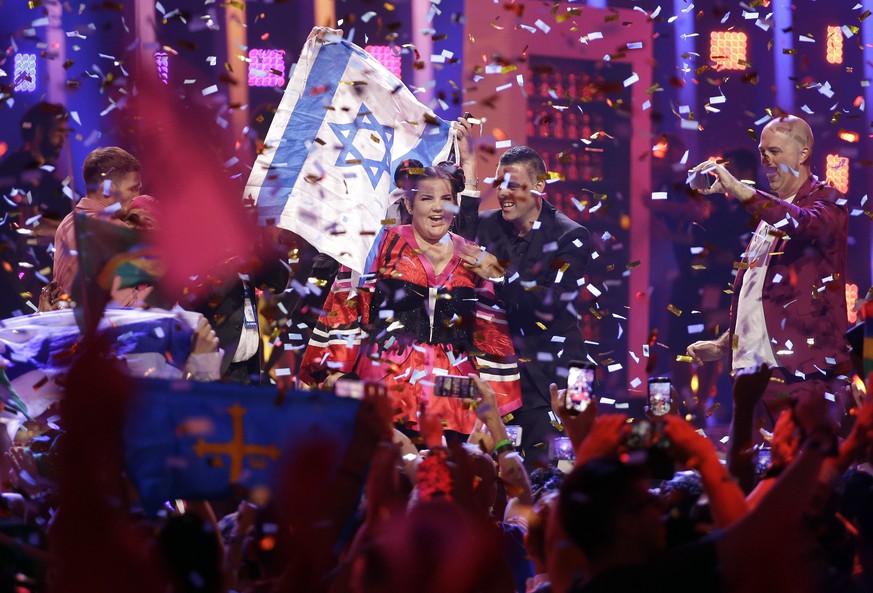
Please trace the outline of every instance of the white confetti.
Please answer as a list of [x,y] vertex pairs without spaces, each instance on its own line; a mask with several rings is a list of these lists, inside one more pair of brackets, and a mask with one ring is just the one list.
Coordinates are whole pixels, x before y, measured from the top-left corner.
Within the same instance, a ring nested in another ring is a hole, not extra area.
[[817,91],[828,98],[832,98],[835,94],[829,82],[827,80]]
[[623,85],[624,87],[628,87],[635,83],[639,81],[639,77],[637,73],[633,72],[632,75],[623,81]]

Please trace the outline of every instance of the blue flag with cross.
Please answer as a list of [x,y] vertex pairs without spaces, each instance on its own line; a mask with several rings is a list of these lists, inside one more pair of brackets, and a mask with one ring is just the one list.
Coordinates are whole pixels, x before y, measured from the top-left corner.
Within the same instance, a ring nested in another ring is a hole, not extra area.
[[393,184],[393,172],[402,160],[413,158],[427,166],[447,160],[454,145],[453,127],[419,102],[404,84],[367,52],[329,29],[316,27],[307,39],[271,125],[265,141],[266,149],[258,156],[245,188],[245,200],[256,207],[260,223],[289,229],[326,254],[359,273],[365,272],[367,257],[386,216]]
[[256,388],[229,384],[174,381],[140,380],[128,406],[124,430],[125,457],[128,474],[138,491],[145,511],[153,515],[167,499],[213,499],[227,496],[235,485],[250,489],[261,486],[272,487],[276,470],[283,466],[284,457],[311,439],[329,437],[339,451],[346,451],[351,441],[359,401],[316,392],[293,392],[278,403],[276,388]]

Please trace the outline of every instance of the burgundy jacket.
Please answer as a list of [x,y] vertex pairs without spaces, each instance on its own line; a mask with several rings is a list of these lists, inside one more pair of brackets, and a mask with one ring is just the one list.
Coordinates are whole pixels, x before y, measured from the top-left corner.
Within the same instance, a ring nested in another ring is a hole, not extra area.
[[[847,253],[848,213],[844,196],[837,190],[810,176],[790,203],[760,191],[744,205],[750,213],[777,227],[780,234],[773,243],[762,293],[762,302],[768,331],[777,361],[790,375],[809,374],[835,368],[848,360],[848,350],[843,335],[848,328],[845,282]],[[735,281],[732,300],[731,344],[735,330],[738,300],[745,272],[740,268]]]

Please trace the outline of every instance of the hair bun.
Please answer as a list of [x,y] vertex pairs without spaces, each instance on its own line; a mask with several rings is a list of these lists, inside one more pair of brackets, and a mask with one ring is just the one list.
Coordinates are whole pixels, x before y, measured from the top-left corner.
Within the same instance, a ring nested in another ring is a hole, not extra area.
[[394,182],[396,187],[401,188],[411,181],[415,178],[424,175],[424,165],[419,161],[415,159],[405,159],[397,167],[394,174]]
[[444,161],[437,164],[434,168],[438,175],[449,180],[452,187],[453,193],[458,194],[464,190],[466,181],[463,169],[453,162],[448,161]]

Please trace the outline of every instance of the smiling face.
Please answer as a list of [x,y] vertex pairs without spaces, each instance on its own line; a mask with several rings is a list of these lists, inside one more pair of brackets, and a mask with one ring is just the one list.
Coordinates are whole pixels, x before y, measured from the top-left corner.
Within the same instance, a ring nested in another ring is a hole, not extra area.
[[801,126],[793,126],[788,123],[777,120],[763,129],[760,140],[759,149],[762,164],[770,186],[771,190],[784,199],[796,194],[809,175],[809,159],[811,155],[811,143]]
[[497,168],[498,194],[498,199],[503,218],[514,226],[519,235],[523,235],[530,231],[533,224],[539,216],[542,206],[542,198],[538,195],[544,191],[545,185],[544,181],[532,179],[529,169],[522,162],[508,165],[502,165]]
[[424,178],[417,183],[417,191],[410,197],[404,198],[407,209],[412,216],[412,226],[419,238],[429,243],[437,243],[447,234],[452,221],[453,215],[448,206],[454,206],[455,201],[450,182],[446,179],[436,178]]

